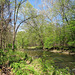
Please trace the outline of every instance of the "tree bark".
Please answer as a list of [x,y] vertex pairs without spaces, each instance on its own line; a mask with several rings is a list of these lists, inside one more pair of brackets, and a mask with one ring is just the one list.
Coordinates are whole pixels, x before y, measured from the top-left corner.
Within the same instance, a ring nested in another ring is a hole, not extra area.
[[1,47],[0,47],[2,50],[2,31],[1,34]]
[[1,47],[0,47],[2,50],[2,33],[3,27],[2,29],[3,25],[3,19],[4,17],[3,12],[4,8],[4,4],[2,4],[1,7],[1,27],[0,25],[1,29],[0,28],[1,32],[1,38],[0,43],[1,41]]
[[[19,28],[22,23],[28,21],[26,20],[33,18],[31,17],[30,17],[20,22],[18,26],[16,26],[16,25],[18,18],[18,13],[19,9],[22,4],[23,3],[25,2],[21,0],[20,3],[20,5],[19,3],[17,8],[17,0],[15,0],[15,4],[14,13],[14,28],[13,37],[12,50],[14,51],[15,40],[18,28]],[[38,17],[36,16],[32,17],[34,18]]]
[[14,51],[15,39],[16,35],[15,31],[16,25],[16,21],[17,23],[16,19],[15,14],[16,16],[16,0],[15,0],[15,4],[14,13],[14,27],[13,38],[12,49]]
[[16,36],[15,31],[13,34],[13,38],[12,49],[14,51],[15,40]]

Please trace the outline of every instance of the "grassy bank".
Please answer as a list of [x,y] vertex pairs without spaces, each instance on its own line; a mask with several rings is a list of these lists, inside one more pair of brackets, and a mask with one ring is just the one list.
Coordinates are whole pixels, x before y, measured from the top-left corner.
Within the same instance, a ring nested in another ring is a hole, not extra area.
[[19,75],[71,75],[70,72],[69,68],[66,68],[60,69],[55,66],[53,61],[51,60],[45,60],[45,56],[44,56],[41,58],[35,59],[31,59],[33,58],[29,56],[25,53],[21,51],[14,51],[14,52],[11,50],[6,52],[0,51],[0,53],[1,57],[0,58],[1,59],[0,62],[0,66],[2,74],[4,73],[5,74],[14,75],[12,74]]
[[35,46],[31,47],[28,47],[24,49],[32,50],[36,50],[40,49],[52,52],[57,53],[61,53],[66,54],[70,55],[68,54],[73,55],[75,55],[75,47],[54,47],[48,48],[44,48],[41,46]]
[[11,66],[13,69],[11,70],[15,73],[13,74],[20,75],[72,75],[68,72],[70,71],[69,68],[64,68],[66,69],[62,68],[64,69],[59,69],[55,67],[54,68],[54,64],[52,60],[50,64],[48,61],[45,61],[45,63],[43,59],[43,61],[39,58],[40,59],[37,59],[31,62],[33,63],[29,64],[28,64],[24,62],[15,63],[11,64]]

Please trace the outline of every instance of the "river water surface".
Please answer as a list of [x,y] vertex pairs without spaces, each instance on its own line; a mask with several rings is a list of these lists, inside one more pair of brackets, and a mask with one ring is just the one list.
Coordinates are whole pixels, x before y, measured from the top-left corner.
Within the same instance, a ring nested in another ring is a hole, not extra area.
[[53,53],[48,51],[38,50],[25,50],[25,54],[26,53],[34,59],[41,58],[44,56],[46,57],[43,59],[48,60],[52,60],[56,63],[55,64],[58,68],[62,68],[69,67],[71,69],[69,70],[74,70],[75,72],[75,55],[67,55],[60,53]]

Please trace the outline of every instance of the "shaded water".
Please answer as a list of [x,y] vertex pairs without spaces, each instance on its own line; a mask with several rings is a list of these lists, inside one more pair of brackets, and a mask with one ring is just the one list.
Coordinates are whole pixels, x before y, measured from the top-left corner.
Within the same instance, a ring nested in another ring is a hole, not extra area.
[[71,69],[69,70],[75,69],[75,55],[67,55],[60,53],[54,53],[46,51],[40,50],[25,50],[25,53],[29,54],[28,55],[33,57],[33,59],[42,58],[42,56],[45,56],[45,58],[43,59],[48,60],[52,60],[56,63],[54,64],[60,68],[63,68],[68,67]]

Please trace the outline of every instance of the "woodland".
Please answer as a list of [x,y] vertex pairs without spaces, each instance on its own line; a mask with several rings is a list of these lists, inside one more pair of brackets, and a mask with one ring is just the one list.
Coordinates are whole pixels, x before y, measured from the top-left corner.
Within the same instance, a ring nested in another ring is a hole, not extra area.
[[[75,53],[75,1],[73,0],[41,0],[41,2],[38,6],[39,0],[34,0],[36,1],[31,0],[37,7],[36,9],[29,1],[29,0],[0,0],[0,69],[1,69],[0,73],[3,74],[3,73],[6,75],[74,75],[75,72],[75,69],[74,72],[74,73],[70,72],[70,70],[68,67],[61,69],[58,68],[55,64],[53,60],[47,60],[45,61],[46,56],[45,55],[46,51],[54,50],[61,51],[59,50],[63,51],[61,52],[66,51]],[[42,50],[43,52],[42,58],[35,59],[26,53],[25,54],[25,50]],[[75,68],[75,60],[74,62],[74,68]]]

